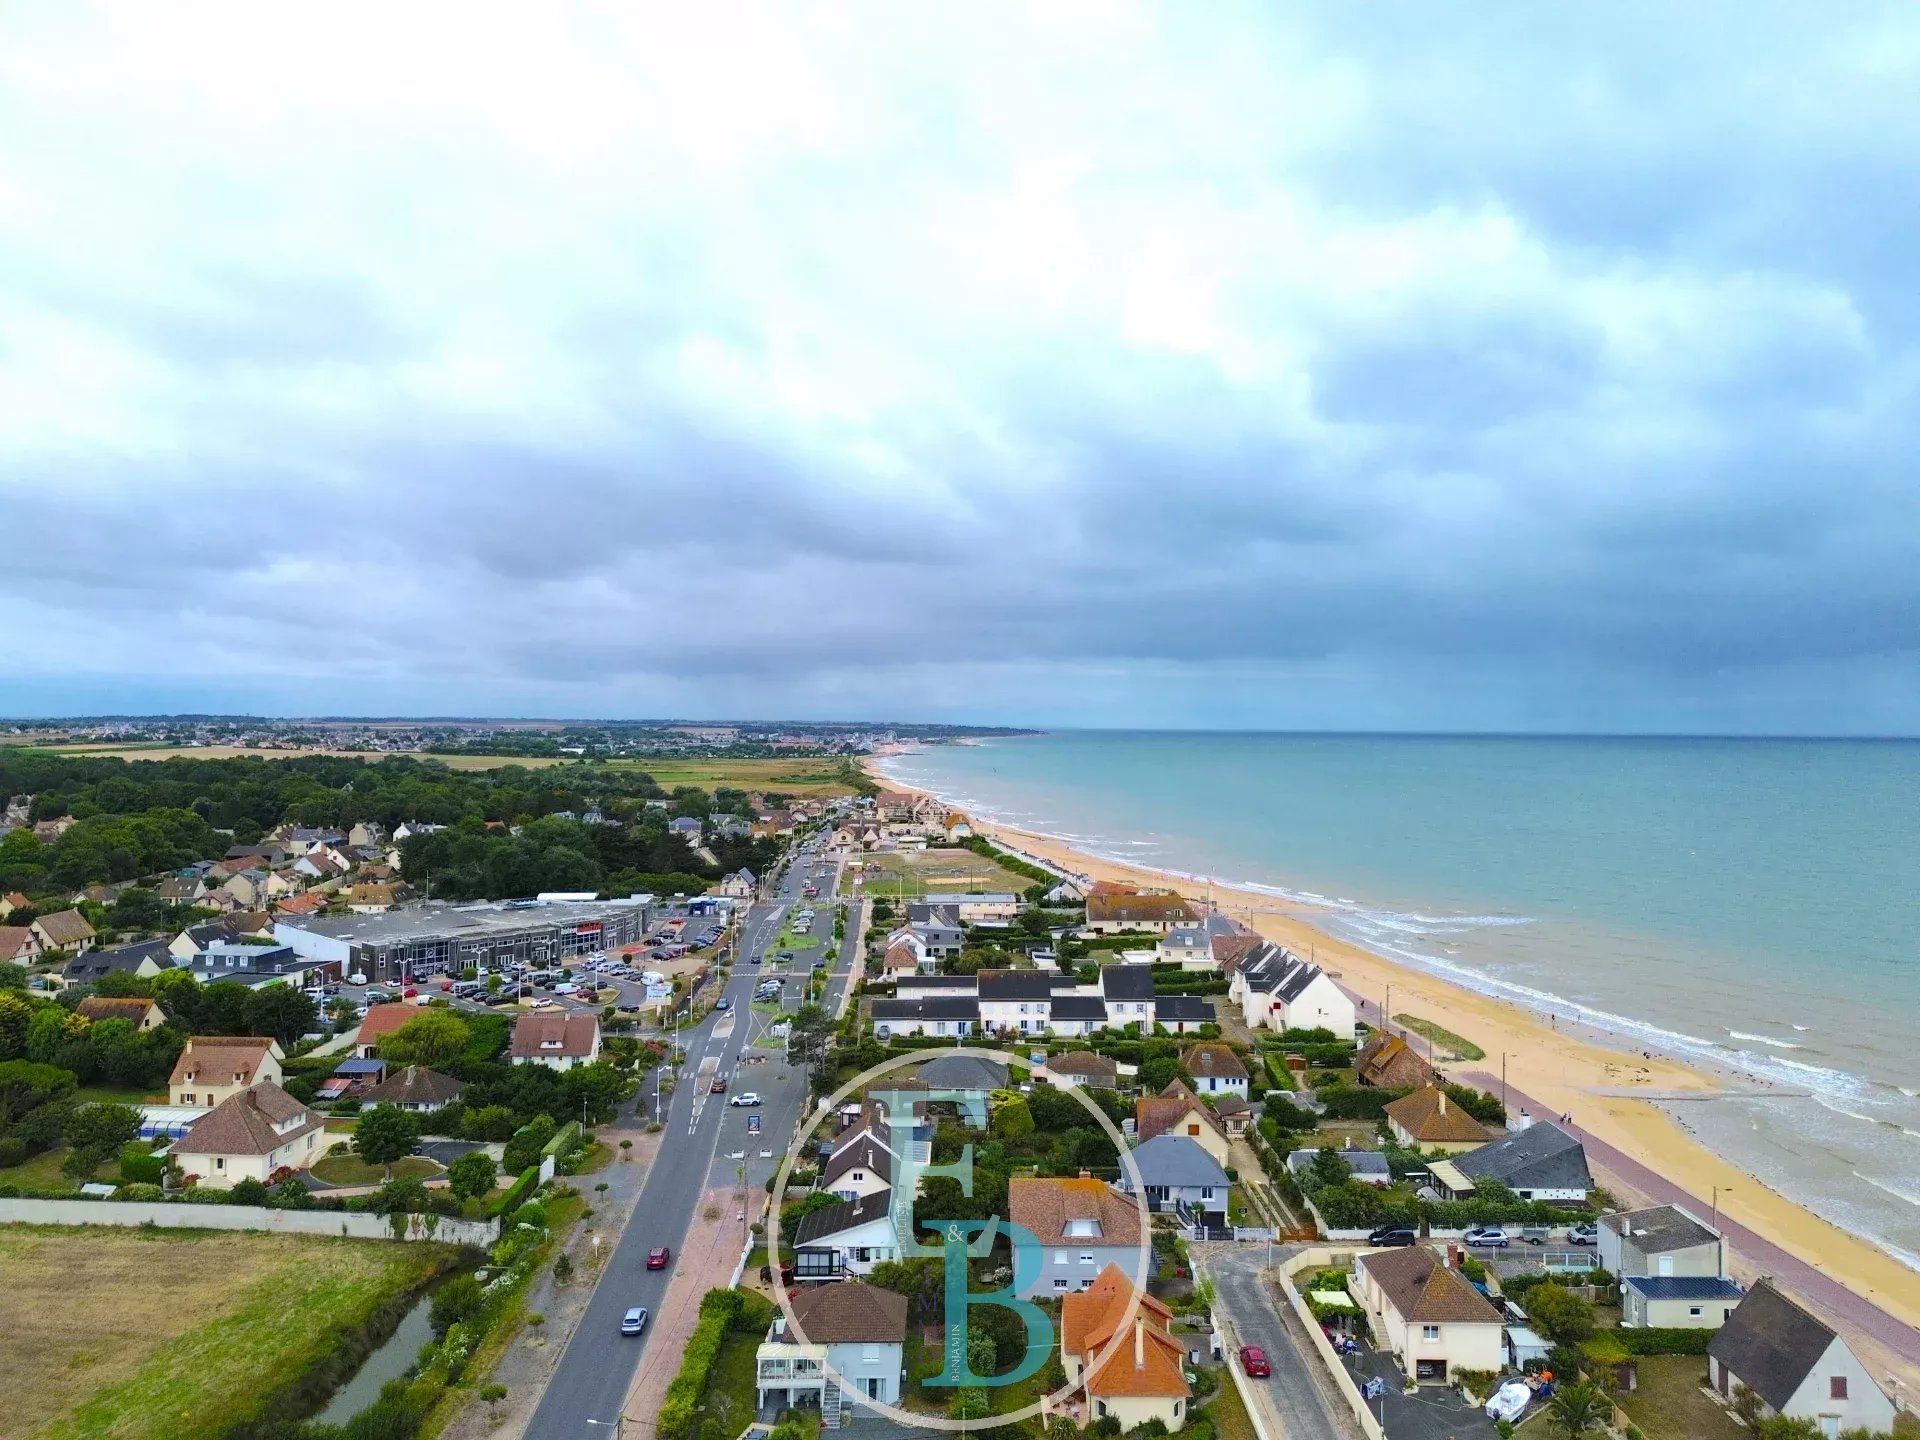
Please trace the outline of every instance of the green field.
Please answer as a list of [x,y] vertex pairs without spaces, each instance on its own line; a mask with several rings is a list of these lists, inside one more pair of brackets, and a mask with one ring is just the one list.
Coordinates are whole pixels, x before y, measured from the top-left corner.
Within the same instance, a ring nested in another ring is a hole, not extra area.
[[1700,1389],[1706,1374],[1706,1359],[1698,1356],[1656,1356],[1639,1359],[1637,1390],[1618,1394],[1616,1401],[1650,1440],[1737,1440],[1752,1433],[1733,1419]]
[[661,759],[639,758],[610,762],[613,767],[643,770],[668,791],[680,786],[694,786],[708,790],[724,787],[752,791],[772,791],[796,795],[843,795],[855,793],[842,777],[841,761],[817,757],[801,759]]
[[97,1228],[9,1227],[0,1231],[0,1332],[8,1336],[7,1363],[0,1366],[0,1411],[9,1440],[212,1440],[260,1413],[261,1406],[358,1338],[372,1315],[402,1303],[447,1262],[445,1247],[284,1235]]
[[1398,1013],[1393,1016],[1394,1022],[1432,1042],[1434,1046],[1451,1053],[1436,1058],[1475,1061],[1484,1059],[1486,1053],[1481,1047],[1434,1022],[1407,1013]]
[[869,867],[860,871],[863,881],[863,893],[870,898],[916,898],[930,892],[1000,892],[1023,893],[1032,882],[999,866],[993,861],[966,849],[942,848],[916,852],[882,854],[860,857],[860,864]]

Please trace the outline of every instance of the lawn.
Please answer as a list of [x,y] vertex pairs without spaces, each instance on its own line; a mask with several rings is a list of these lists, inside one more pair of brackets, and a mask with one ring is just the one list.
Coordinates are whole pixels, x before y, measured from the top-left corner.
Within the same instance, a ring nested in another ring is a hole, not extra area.
[[[326,1156],[312,1166],[312,1173],[319,1179],[333,1185],[353,1186],[380,1185],[388,1178],[386,1167],[368,1165],[357,1156],[348,1153]],[[442,1173],[441,1166],[426,1157],[411,1156],[397,1162],[391,1167],[393,1179],[424,1179],[436,1177]]]
[[1638,1368],[1638,1388],[1615,1399],[1650,1440],[1741,1440],[1751,1434],[1700,1391],[1700,1384],[1706,1373],[1706,1359],[1698,1356],[1661,1356],[1641,1358]]
[[297,1381],[359,1330],[375,1311],[420,1288],[448,1258],[445,1247],[300,1236],[126,1229],[10,1227],[0,1231],[0,1332],[8,1336],[8,1360],[0,1369],[0,1412],[11,1440],[212,1440],[260,1413],[263,1402]]
[[730,1331],[725,1339],[708,1378],[707,1390],[700,1408],[705,1417],[701,1429],[702,1440],[734,1440],[754,1418],[757,1406],[756,1351],[764,1336]]
[[932,849],[924,851],[883,854],[864,857],[863,863],[874,868],[863,870],[865,894],[877,898],[915,898],[930,892],[998,892],[1023,893],[1032,882],[967,849]]
[[793,795],[848,795],[855,791],[842,777],[841,761],[827,758],[789,759],[653,759],[645,757],[608,762],[616,768],[641,769],[668,791],[680,786],[694,786],[708,790],[724,787],[752,791],[769,791]]
[[1438,1059],[1450,1058],[1469,1061],[1484,1060],[1486,1053],[1481,1047],[1434,1022],[1401,1012],[1393,1017],[1397,1023],[1432,1042],[1437,1047],[1449,1051],[1451,1055],[1438,1055]]
[[1215,1396],[1202,1408],[1202,1416],[1212,1420],[1219,1440],[1258,1440],[1254,1427],[1232,1378],[1223,1372],[1219,1375],[1220,1384]]
[[18,1165],[0,1170],[0,1184],[16,1186],[24,1190],[70,1190],[90,1180],[98,1180],[104,1183],[117,1184],[119,1180],[119,1161],[112,1158],[92,1175],[76,1179],[63,1173],[61,1167],[69,1151],[63,1147],[39,1153]]

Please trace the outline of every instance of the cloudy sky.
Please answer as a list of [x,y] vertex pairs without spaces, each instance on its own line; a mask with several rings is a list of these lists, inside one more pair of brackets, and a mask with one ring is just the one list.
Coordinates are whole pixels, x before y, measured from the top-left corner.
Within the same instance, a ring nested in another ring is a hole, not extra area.
[[888,717],[1072,724],[1920,733],[1920,12],[1911,5],[900,5],[484,8],[14,5],[0,19],[0,714],[195,708],[263,712]]

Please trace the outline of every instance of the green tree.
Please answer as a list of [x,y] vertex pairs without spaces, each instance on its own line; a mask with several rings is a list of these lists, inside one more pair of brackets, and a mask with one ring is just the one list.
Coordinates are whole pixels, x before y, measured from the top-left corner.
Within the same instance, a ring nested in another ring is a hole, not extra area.
[[1344,1184],[1352,1175],[1351,1165],[1336,1150],[1324,1146],[1317,1150],[1310,1165],[1316,1185],[1323,1186]]
[[383,1215],[423,1213],[429,1209],[430,1197],[422,1181],[412,1178],[388,1179],[373,1196],[370,1207],[375,1213]]
[[384,1166],[390,1180],[392,1163],[412,1154],[419,1132],[416,1116],[394,1105],[382,1104],[362,1113],[357,1122],[353,1138],[354,1150],[366,1164]]
[[1525,1302],[1526,1311],[1534,1326],[1550,1339],[1561,1345],[1576,1346],[1593,1335],[1595,1320],[1593,1306],[1555,1281],[1546,1281],[1528,1290]]
[[1549,1401],[1548,1421],[1557,1432],[1567,1437],[1582,1437],[1600,1429],[1611,1412],[1611,1404],[1592,1383],[1576,1383],[1561,1386]]
[[1000,1104],[995,1110],[991,1118],[991,1133],[999,1139],[1017,1139],[1033,1134],[1035,1129],[1034,1117],[1025,1099],[1015,1098]]
[[473,1151],[454,1160],[448,1169],[449,1188],[456,1197],[463,1200],[474,1200],[489,1193],[494,1187],[497,1176],[496,1164],[485,1151]]
[[64,1100],[73,1094],[77,1081],[73,1072],[49,1065],[23,1060],[0,1061],[0,1134],[8,1131],[25,1115],[44,1106]]
[[413,1016],[381,1041],[379,1049],[383,1059],[396,1066],[415,1065],[442,1071],[458,1060],[466,1050],[471,1031],[465,1021],[450,1009],[430,1006]]

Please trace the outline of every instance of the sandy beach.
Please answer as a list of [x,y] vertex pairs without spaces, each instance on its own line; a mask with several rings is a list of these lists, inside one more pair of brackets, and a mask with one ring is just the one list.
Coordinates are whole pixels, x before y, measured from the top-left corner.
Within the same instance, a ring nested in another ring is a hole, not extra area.
[[[1316,960],[1371,1010],[1384,1004],[1391,986],[1391,1013],[1428,1019],[1482,1047],[1487,1059],[1442,1068],[1500,1074],[1504,1056],[1507,1083],[1639,1162],[1693,1197],[1702,1218],[1710,1216],[1717,1186],[1720,1215],[1748,1228],[1910,1327],[1920,1326],[1920,1274],[1780,1195],[1690,1137],[1653,1098],[1675,1097],[1680,1105],[1709,1104],[1734,1081],[1659,1055],[1627,1051],[1603,1042],[1598,1033],[1544,1019],[1532,1012],[1385,959],[1317,928],[1312,910],[1250,891],[1214,886],[1087,855],[1054,838],[974,819],[980,833],[1087,877],[1160,886],[1213,904],[1273,940]],[[1895,1349],[1807,1297],[1856,1347],[1872,1370],[1899,1375],[1904,1395],[1920,1392],[1920,1333],[1907,1330],[1908,1343]],[[1625,1202],[1644,1198],[1626,1179],[1596,1163],[1597,1177]],[[1760,1267],[1732,1245],[1734,1278],[1750,1282]],[[892,789],[914,788],[871,768],[874,780]]]

